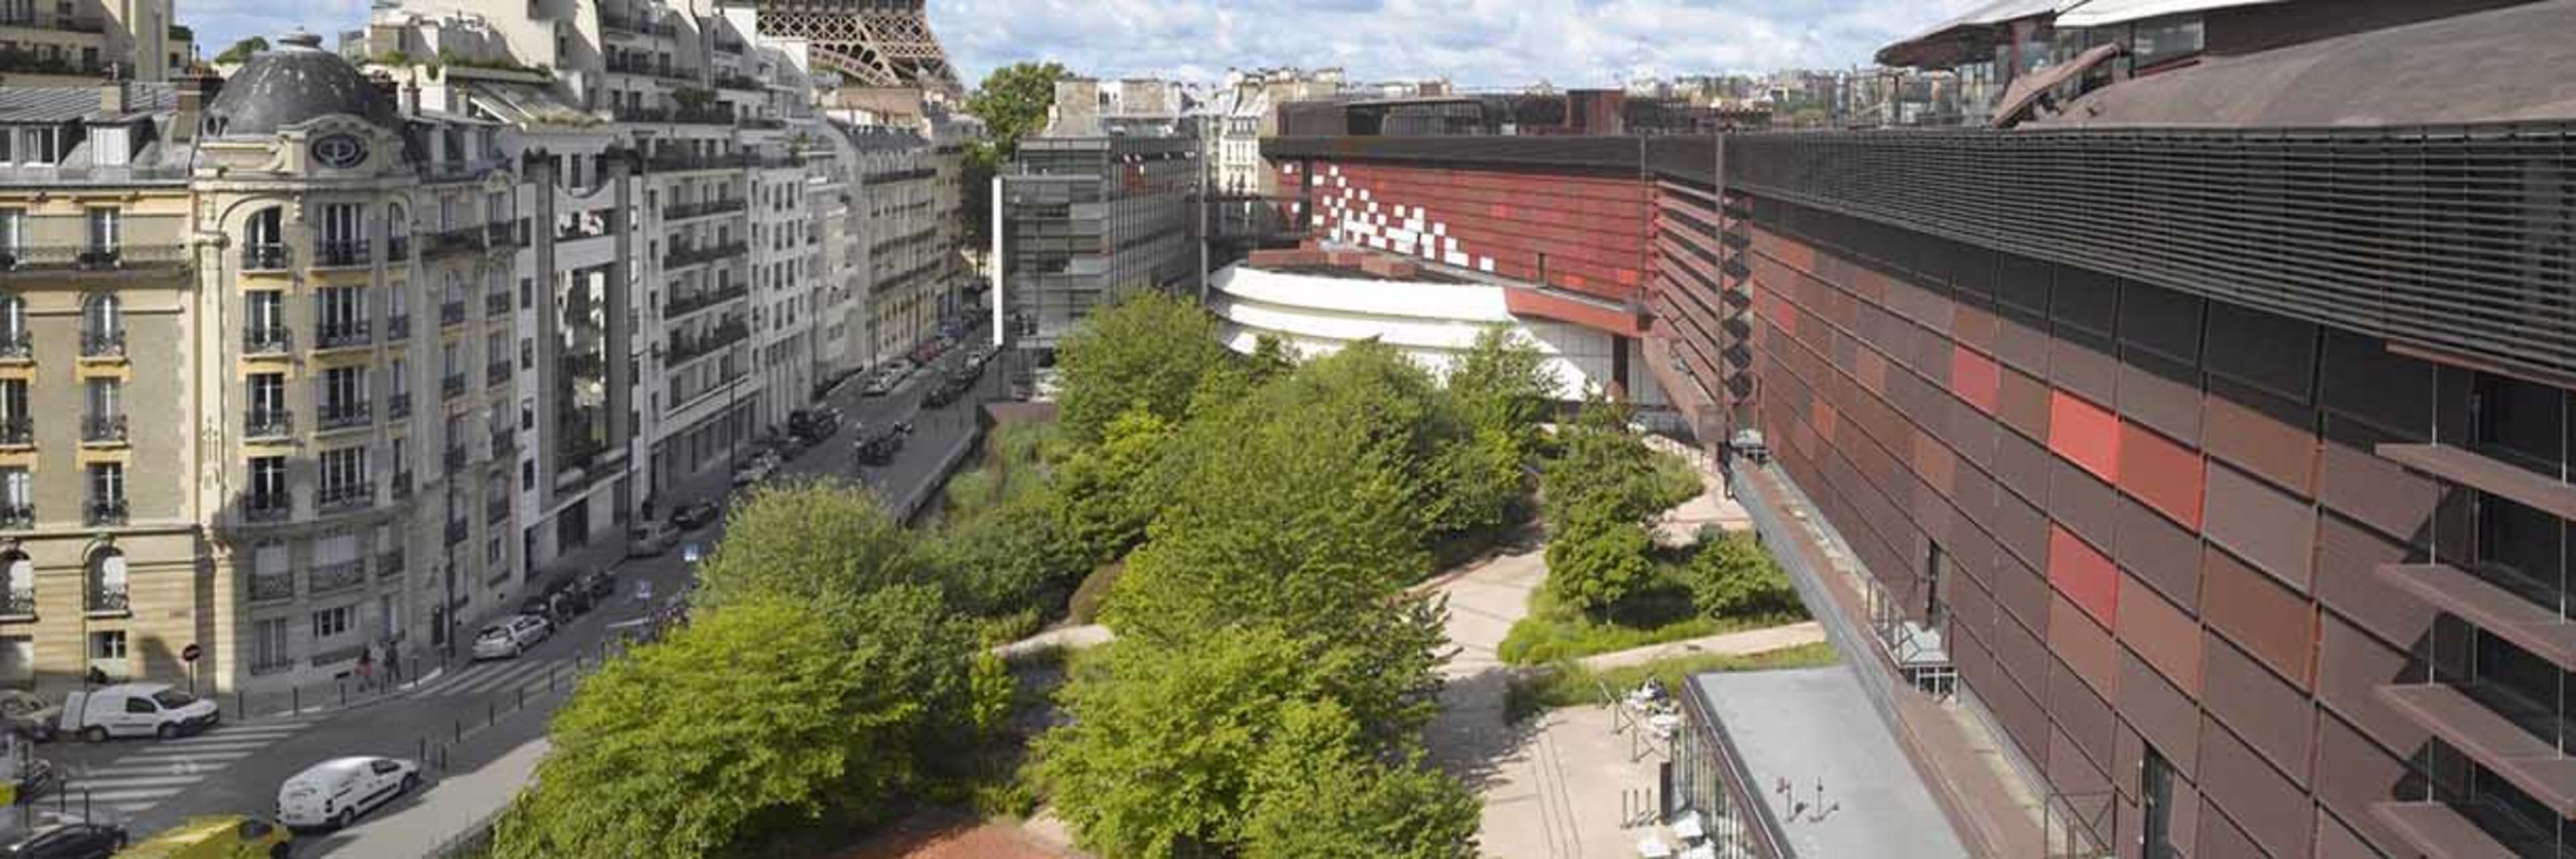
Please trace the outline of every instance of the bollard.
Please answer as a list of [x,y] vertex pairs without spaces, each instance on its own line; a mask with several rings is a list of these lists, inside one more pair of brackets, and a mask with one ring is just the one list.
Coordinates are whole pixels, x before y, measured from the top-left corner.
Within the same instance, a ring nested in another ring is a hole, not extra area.
[[497,708],[497,702],[487,699],[487,726],[491,724],[496,720]]
[[418,751],[415,756],[425,764],[429,760],[428,753],[427,739],[425,735],[418,738]]
[[513,709],[524,709],[525,705],[525,700],[526,686],[520,686],[517,690],[517,706]]
[[300,715],[301,710],[300,705],[300,685],[291,687],[291,711],[290,715]]
[[345,709],[347,705],[347,694],[348,690],[346,681],[337,681],[338,690],[339,704],[341,708]]
[[461,720],[452,720],[453,732],[453,741],[457,741],[461,742],[462,732],[462,725]]

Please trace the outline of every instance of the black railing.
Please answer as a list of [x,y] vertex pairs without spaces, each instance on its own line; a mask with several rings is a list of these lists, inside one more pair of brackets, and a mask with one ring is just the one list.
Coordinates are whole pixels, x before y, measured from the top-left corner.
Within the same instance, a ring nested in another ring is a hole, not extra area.
[[16,617],[32,617],[36,611],[36,593],[31,589],[13,589],[0,593],[0,615]]
[[408,236],[391,236],[387,242],[387,248],[386,259],[390,262],[404,261],[410,258],[410,241]]
[[467,303],[460,298],[443,303],[440,312],[442,326],[449,326],[461,324],[466,321],[468,314]]
[[23,530],[33,528],[35,523],[35,511],[32,504],[0,504],[0,530]]
[[485,230],[486,238],[488,246],[496,248],[513,246],[524,243],[524,239],[520,237],[517,228],[517,221],[502,221],[487,224]]
[[315,266],[320,267],[351,267],[368,265],[372,262],[369,243],[363,240],[350,241],[330,241],[317,244]]
[[84,522],[91,526],[114,525],[122,525],[128,522],[128,504],[122,497],[113,499],[91,499],[84,504]]
[[244,355],[272,355],[290,352],[294,346],[291,331],[283,326],[250,327],[244,331]]
[[461,372],[445,376],[442,380],[442,392],[444,397],[453,398],[462,394],[468,389],[468,383],[467,376]]
[[248,410],[245,415],[245,437],[249,439],[261,439],[291,436],[294,431],[293,411],[282,407],[265,409],[256,408]]
[[451,446],[444,451],[443,462],[446,471],[451,475],[464,469],[468,463],[469,459],[467,450],[461,446]]
[[748,296],[748,282],[690,295],[675,295],[665,304],[664,319],[677,319],[707,308],[713,307]]
[[748,325],[736,318],[699,335],[674,337],[668,364],[677,365],[720,350],[745,338],[748,333]]
[[377,575],[381,578],[398,578],[407,568],[406,556],[399,550],[379,552],[376,562]]
[[675,245],[665,254],[665,269],[676,268],[743,255],[747,252],[747,243],[737,241],[724,244],[704,247],[697,247],[686,245]]
[[372,419],[372,411],[371,404],[362,402],[326,406],[322,409],[319,422],[319,429],[327,431],[368,425]]
[[487,294],[485,303],[487,316],[494,316],[505,315],[510,311],[512,300],[509,292],[492,292]]
[[291,246],[281,244],[251,244],[243,246],[241,250],[241,267],[245,270],[276,270],[288,268],[292,261]]
[[97,443],[125,443],[128,439],[128,416],[121,414],[115,415],[94,415],[84,416],[83,425],[83,441]]
[[276,573],[256,573],[249,577],[249,599],[256,602],[263,602],[290,599],[295,595],[294,577],[290,571]]
[[703,154],[673,149],[654,153],[645,160],[649,171],[662,172],[715,169],[733,169],[749,166],[752,161],[742,154]]
[[388,317],[388,324],[387,341],[399,341],[407,339],[411,332],[411,319],[408,313]]
[[409,498],[413,491],[413,478],[411,472],[405,471],[394,475],[391,480],[391,491],[394,498],[399,499]]
[[368,321],[362,319],[325,322],[318,326],[316,349],[334,349],[369,345],[372,340]]
[[33,358],[33,345],[31,332],[23,330],[0,332],[0,359],[13,359],[24,360]]
[[390,395],[388,399],[388,417],[393,418],[400,418],[408,416],[412,409],[412,397],[407,391]]
[[122,585],[112,587],[103,582],[91,581],[86,591],[86,611],[95,614],[113,614],[130,612],[130,592]]
[[0,252],[0,272],[27,272],[47,270],[102,272],[183,267],[189,262],[187,248],[184,244],[123,244],[109,249],[80,245],[22,245]]
[[285,492],[261,493],[244,493],[240,503],[243,519],[249,522],[272,522],[284,520],[291,516],[292,506],[290,497]]
[[444,535],[449,544],[462,544],[469,538],[469,522],[452,520],[445,524]]
[[714,77],[714,85],[721,89],[729,89],[759,91],[764,90],[765,86],[761,81],[754,77],[736,74],[719,74]]
[[482,250],[483,230],[477,225],[429,233],[424,236],[424,255],[433,255]]
[[488,364],[486,370],[486,379],[487,385],[496,385],[506,382],[510,379],[512,368],[510,364],[506,362]]
[[372,482],[361,481],[336,485],[325,485],[318,491],[317,506],[324,511],[342,510],[369,505],[373,501],[374,489]]
[[363,559],[315,565],[310,569],[311,593],[322,594],[344,590],[362,585],[366,580],[366,565]]
[[27,416],[14,416],[0,420],[0,445],[20,446],[33,445],[32,418]]
[[747,202],[741,198],[735,198],[680,204],[666,207],[663,214],[665,220],[677,220],[724,213],[741,211],[747,208]]
[[514,431],[507,429],[502,429],[491,432],[491,449],[495,459],[504,458],[514,453],[516,449],[516,435]]
[[83,331],[81,335],[81,357],[99,358],[104,357],[120,358],[126,356],[126,338],[123,330],[104,332]]

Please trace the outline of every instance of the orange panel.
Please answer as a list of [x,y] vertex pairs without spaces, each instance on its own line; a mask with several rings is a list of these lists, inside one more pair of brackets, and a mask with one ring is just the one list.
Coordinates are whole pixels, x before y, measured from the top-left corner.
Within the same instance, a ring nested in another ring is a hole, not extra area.
[[2119,423],[2112,412],[2062,390],[2052,390],[2050,402],[2051,423],[2048,435],[2049,448],[2107,482],[2118,485],[2120,433]]
[[2051,524],[2047,577],[2054,588],[2064,594],[2103,627],[2115,625],[2119,598],[2119,577],[2111,559],[2063,527]]
[[2119,449],[2121,488],[2191,530],[2198,531],[2201,525],[2205,462],[2196,451],[2176,443],[2153,431],[2135,423],[2122,423]]
[[1993,415],[1998,406],[2000,379],[1999,368],[1993,360],[1975,351],[1955,345],[1951,378],[1953,391],[1964,400],[1986,414]]

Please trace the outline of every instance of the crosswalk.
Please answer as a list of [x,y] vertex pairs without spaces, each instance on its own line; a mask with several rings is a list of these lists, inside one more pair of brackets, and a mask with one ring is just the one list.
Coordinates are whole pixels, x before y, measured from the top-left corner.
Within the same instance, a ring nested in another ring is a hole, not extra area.
[[210,777],[236,761],[249,758],[327,718],[318,714],[310,716],[221,724],[195,736],[151,742],[147,747],[98,767],[90,767],[67,778],[64,790],[68,796],[84,799],[95,808],[126,816],[146,811]]
[[436,682],[416,693],[416,697],[468,696],[510,692],[521,687],[543,688],[551,674],[559,684],[568,684],[579,676],[579,667],[570,659],[539,659],[521,658],[470,664],[450,671],[453,676]]

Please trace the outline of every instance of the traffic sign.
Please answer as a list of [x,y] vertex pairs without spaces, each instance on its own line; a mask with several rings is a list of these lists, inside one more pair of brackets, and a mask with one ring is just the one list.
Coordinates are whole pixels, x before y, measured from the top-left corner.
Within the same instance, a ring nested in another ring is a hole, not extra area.
[[181,654],[183,661],[192,663],[198,660],[202,655],[202,648],[197,643],[190,643],[182,649]]
[[683,559],[685,563],[694,564],[700,561],[702,557],[702,551],[700,545],[693,541],[684,544],[682,548]]

